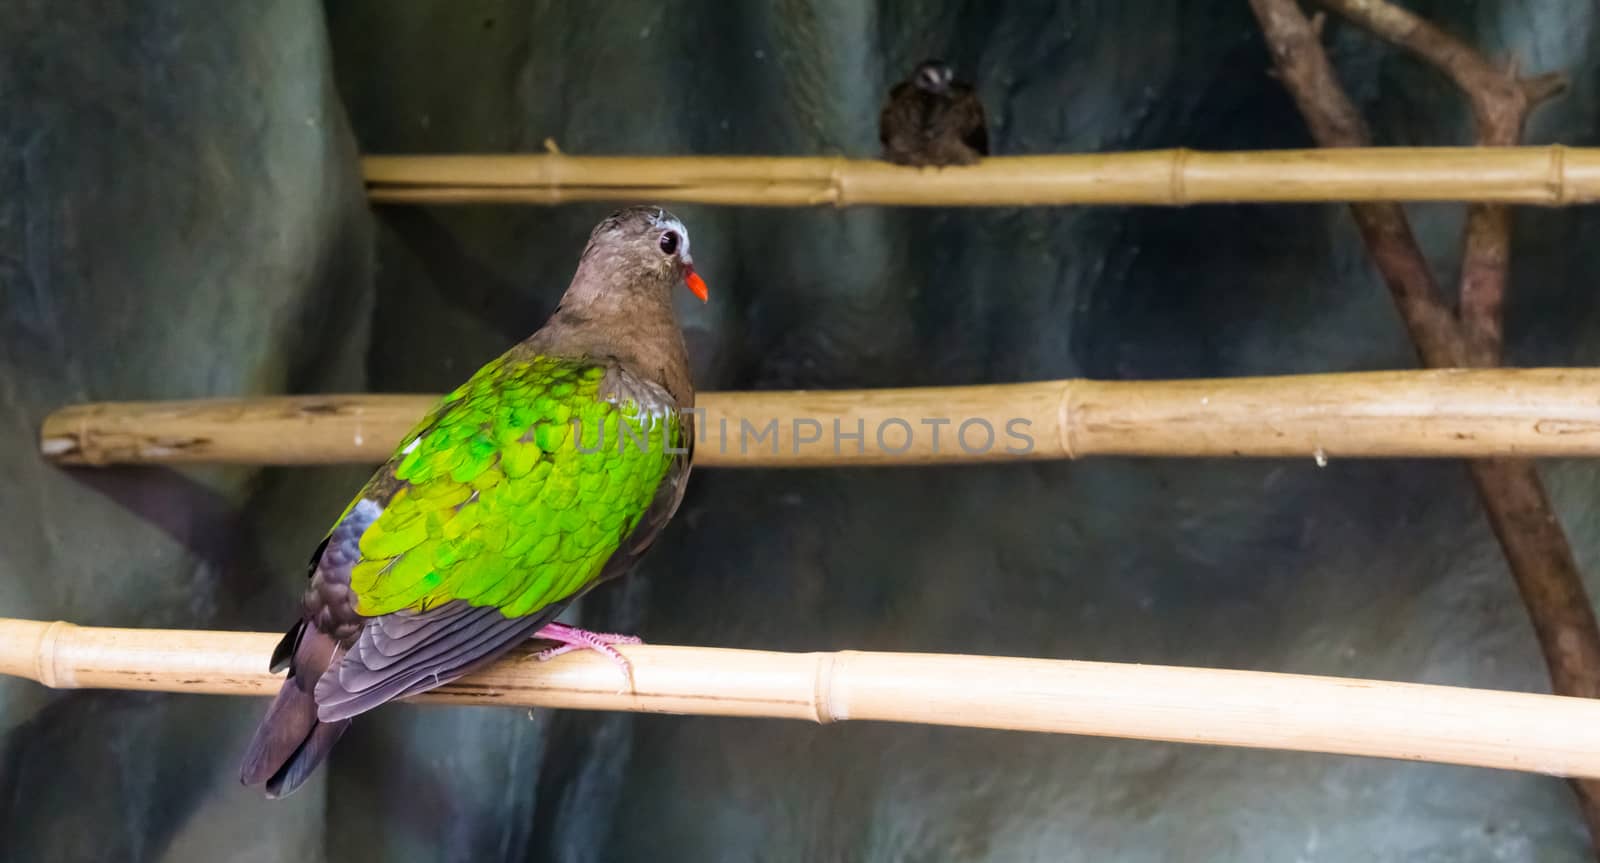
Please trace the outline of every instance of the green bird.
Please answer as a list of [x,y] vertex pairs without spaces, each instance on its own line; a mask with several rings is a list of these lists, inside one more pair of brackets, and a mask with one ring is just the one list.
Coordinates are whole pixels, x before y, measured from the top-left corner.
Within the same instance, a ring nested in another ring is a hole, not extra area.
[[301,618],[275,647],[269,668],[289,673],[242,758],[241,782],[264,786],[268,797],[285,797],[310,777],[355,716],[390,701],[433,689],[485,665],[531,637],[556,642],[536,656],[543,660],[577,649],[594,649],[613,659],[631,684],[631,669],[614,644],[639,642],[635,637],[585,631],[553,621],[566,606],[590,589],[629,570],[648,549],[681,504],[692,462],[694,397],[684,342],[672,308],[672,291],[680,283],[705,302],[707,287],[694,270],[688,231],[674,215],[656,207],[633,207],[611,214],[595,227],[559,306],[544,327],[477,371],[422,418],[350,503],[311,556]]

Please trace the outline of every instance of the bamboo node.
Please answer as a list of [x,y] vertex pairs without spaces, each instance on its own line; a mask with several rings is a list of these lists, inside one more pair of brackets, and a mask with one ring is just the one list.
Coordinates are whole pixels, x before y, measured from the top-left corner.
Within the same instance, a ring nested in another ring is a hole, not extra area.
[[830,724],[841,718],[834,711],[832,699],[838,656],[836,652],[817,654],[814,671],[812,706],[815,721],[819,724]]
[[1170,165],[1169,190],[1169,203],[1175,205],[1182,206],[1187,204],[1186,175],[1187,165],[1191,151],[1185,147],[1179,147],[1174,150]]
[[1567,180],[1565,160],[1567,148],[1559,143],[1550,146],[1551,155],[1550,162],[1550,171],[1547,181],[1547,186],[1552,194],[1552,202],[1559,205],[1570,204],[1574,198]]
[[37,647],[36,662],[37,680],[51,689],[77,688],[75,676],[70,668],[63,670],[58,661],[59,642],[63,634],[75,626],[65,621],[57,620],[48,625],[42,633]]
[[1069,380],[1064,382],[1061,395],[1058,401],[1057,419],[1058,445],[1062,456],[1069,460],[1076,459],[1076,451],[1073,438],[1075,418],[1075,408],[1073,404],[1073,398],[1076,390],[1075,381]]

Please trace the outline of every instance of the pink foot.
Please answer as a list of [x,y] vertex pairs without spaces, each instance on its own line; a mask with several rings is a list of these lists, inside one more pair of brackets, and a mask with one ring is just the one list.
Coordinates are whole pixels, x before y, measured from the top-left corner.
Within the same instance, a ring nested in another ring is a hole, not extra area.
[[612,645],[621,644],[643,644],[642,640],[635,636],[619,634],[592,632],[552,621],[536,633],[533,638],[558,642],[557,646],[542,650],[533,657],[539,661],[547,661],[561,655],[583,649],[593,650],[607,657],[622,670],[626,685],[624,692],[633,689],[631,663]]

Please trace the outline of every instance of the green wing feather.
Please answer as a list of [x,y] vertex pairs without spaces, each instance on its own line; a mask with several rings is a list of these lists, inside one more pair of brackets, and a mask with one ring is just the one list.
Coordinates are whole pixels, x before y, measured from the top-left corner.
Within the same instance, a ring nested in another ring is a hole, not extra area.
[[488,364],[443,400],[402,440],[395,454],[358,498],[374,499],[384,510],[358,541],[361,555],[350,576],[359,614],[371,617],[403,610],[424,610],[455,600],[498,607],[507,617],[521,617],[586,589],[647,510],[681,443],[682,419],[672,410],[653,417],[631,401],[618,405],[601,399],[602,365],[541,356],[520,359],[508,354]]

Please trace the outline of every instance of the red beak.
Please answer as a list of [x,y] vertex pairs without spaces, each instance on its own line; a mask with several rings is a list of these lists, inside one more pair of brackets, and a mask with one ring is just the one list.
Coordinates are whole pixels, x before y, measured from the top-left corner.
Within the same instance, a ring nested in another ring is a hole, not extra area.
[[706,283],[694,270],[692,266],[685,264],[686,271],[685,282],[689,291],[704,303],[708,301],[708,289]]

